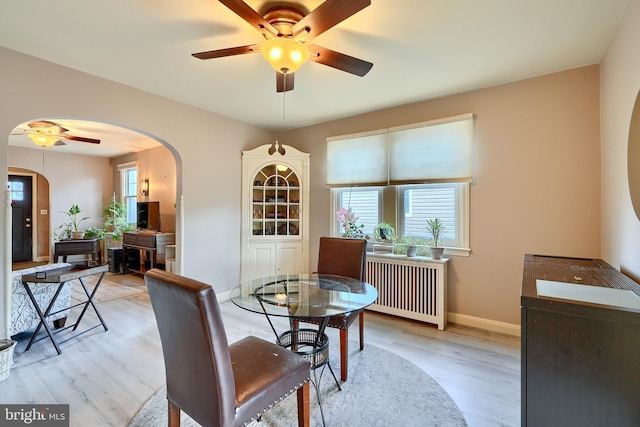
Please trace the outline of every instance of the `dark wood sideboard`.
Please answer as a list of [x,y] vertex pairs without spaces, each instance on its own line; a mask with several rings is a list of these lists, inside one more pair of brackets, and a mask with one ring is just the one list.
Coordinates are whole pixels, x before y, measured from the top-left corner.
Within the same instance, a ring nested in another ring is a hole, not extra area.
[[63,257],[63,262],[67,262],[67,256],[72,255],[90,255],[92,261],[99,263],[101,262],[101,247],[98,239],[81,239],[77,240],[64,240],[55,242],[54,249],[54,262],[58,262],[60,257]]
[[[175,233],[170,233],[150,231],[137,231],[135,232],[127,232],[123,233],[123,258],[127,260],[127,251],[143,251],[147,253],[150,264],[150,268],[156,267],[157,263],[157,256],[165,254],[166,245],[175,244]],[[137,269],[132,266],[125,266],[124,273],[128,271],[144,273],[144,269]]]
[[531,427],[640,426],[640,310],[639,306],[640,288],[638,284],[600,259],[567,258],[525,254],[521,299],[522,331],[522,412],[521,425]]

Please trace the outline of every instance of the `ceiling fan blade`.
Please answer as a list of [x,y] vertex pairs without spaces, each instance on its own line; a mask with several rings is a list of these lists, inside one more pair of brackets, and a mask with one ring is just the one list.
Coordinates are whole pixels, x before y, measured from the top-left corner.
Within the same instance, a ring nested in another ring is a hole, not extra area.
[[101,141],[98,139],[83,137],[68,135],[62,135],[60,136],[68,140],[72,140],[77,141],[91,143],[96,144],[100,144]]
[[309,60],[341,70],[361,77],[367,74],[373,65],[372,63],[325,48],[315,45],[309,45],[308,47],[313,52]]
[[223,4],[263,34],[267,32],[274,36],[278,36],[278,30],[247,4],[241,0],[218,0]]
[[276,72],[276,90],[278,93],[288,91],[294,90],[294,73],[285,74]]
[[292,29],[294,34],[298,34],[308,28],[308,35],[305,36],[306,40],[310,40],[314,38],[363,9],[371,4],[371,0],[351,0],[347,1],[341,0],[326,0],[315,9],[294,25]]
[[61,140],[57,140],[54,144],[54,146],[63,146],[67,144]]
[[197,53],[191,54],[196,58],[204,60],[209,59],[231,56],[245,54],[250,53],[259,52],[259,45],[255,44],[253,45],[249,45],[230,48],[221,49],[203,52]]

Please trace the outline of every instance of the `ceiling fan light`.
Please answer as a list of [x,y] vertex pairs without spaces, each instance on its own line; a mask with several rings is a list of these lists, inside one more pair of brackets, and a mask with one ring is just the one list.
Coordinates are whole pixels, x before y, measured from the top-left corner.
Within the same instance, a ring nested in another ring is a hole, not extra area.
[[260,49],[263,56],[271,65],[276,71],[285,74],[293,73],[305,62],[310,58],[310,50],[302,43],[292,39],[279,37],[263,42]]
[[48,147],[54,145],[59,138],[55,135],[39,132],[32,133],[28,133],[27,136],[37,145],[44,147]]

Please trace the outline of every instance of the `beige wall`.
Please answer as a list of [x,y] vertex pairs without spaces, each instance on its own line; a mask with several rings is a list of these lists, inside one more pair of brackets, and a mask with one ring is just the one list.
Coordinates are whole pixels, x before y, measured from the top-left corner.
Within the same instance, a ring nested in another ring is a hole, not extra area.
[[[640,1],[632,0],[622,23],[602,62],[601,90],[602,94],[601,110],[602,130],[602,214],[603,258],[611,264],[636,279],[640,279],[640,222],[634,212],[629,193],[627,173],[627,151],[629,130],[632,111],[640,86]],[[640,169],[640,163],[635,166]]]
[[[400,125],[470,112],[476,114],[476,178],[471,188],[470,217],[470,257],[454,257],[449,264],[449,310],[454,321],[515,332],[520,322],[519,299],[524,253],[531,253],[584,257],[600,257],[600,189],[599,66],[591,66],[453,96],[407,105],[277,134],[278,141],[311,153],[311,241],[328,234],[332,216],[329,210],[329,191],[325,185],[326,137]],[[317,259],[317,248],[313,247],[311,259]]]

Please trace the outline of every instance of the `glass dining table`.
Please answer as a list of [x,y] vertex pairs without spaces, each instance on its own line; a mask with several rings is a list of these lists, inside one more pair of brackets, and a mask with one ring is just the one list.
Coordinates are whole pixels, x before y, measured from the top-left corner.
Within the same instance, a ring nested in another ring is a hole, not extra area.
[[[298,353],[310,361],[313,371],[327,364],[339,389],[340,385],[329,363],[329,342],[325,330],[330,317],[363,309],[375,302],[379,293],[372,285],[366,282],[347,277],[324,274],[291,274],[263,277],[248,281],[232,289],[230,296],[231,301],[240,308],[265,315],[276,337],[277,343]],[[270,317],[285,317],[289,319],[289,329],[279,334]],[[316,329],[293,328],[295,321],[303,322],[311,318],[320,325]]]

